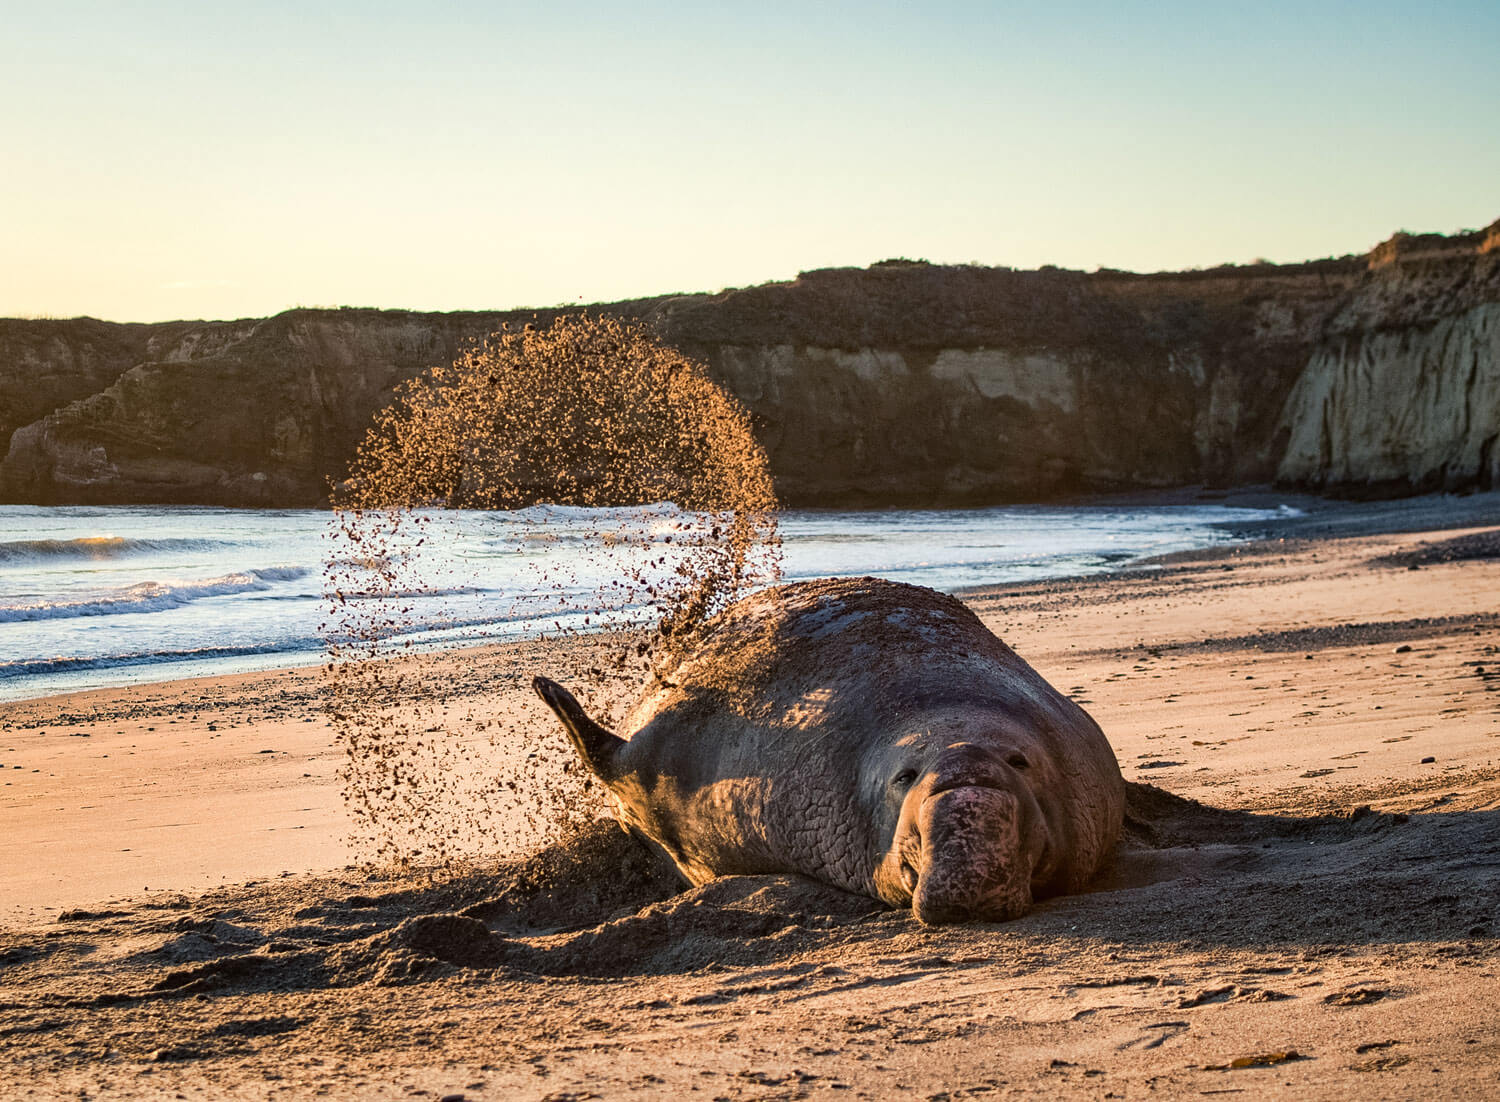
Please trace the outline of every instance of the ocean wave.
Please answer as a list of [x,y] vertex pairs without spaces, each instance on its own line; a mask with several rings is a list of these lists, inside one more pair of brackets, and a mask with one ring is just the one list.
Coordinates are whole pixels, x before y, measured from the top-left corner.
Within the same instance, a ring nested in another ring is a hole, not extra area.
[[483,514],[483,525],[502,529],[501,538],[545,539],[581,533],[581,539],[618,531],[671,535],[681,532],[706,532],[733,521],[733,514],[686,510],[668,501],[647,505],[598,507],[550,505],[536,505],[524,509]]
[[94,594],[74,600],[42,601],[8,606],[0,605],[0,623],[166,611],[203,598],[267,590],[275,583],[295,580],[308,574],[308,569],[291,566],[277,566],[234,573],[215,578],[190,581],[146,581],[117,590]]
[[523,611],[518,608],[471,617],[435,617],[404,623],[397,621],[384,622],[359,632],[335,631],[326,624],[321,637],[325,645],[340,651],[342,661],[403,653],[413,647],[423,651],[482,644],[489,641],[544,637],[555,631],[570,635],[585,635],[613,629],[646,625],[654,617],[650,606],[635,604],[613,609],[586,609],[552,606]]
[[69,539],[37,539],[0,542],[0,563],[27,560],[57,558],[113,559],[135,554],[212,550],[226,546],[222,541],[188,538],[144,539],[108,536],[94,536]]
[[301,656],[346,661],[426,652],[502,640],[542,636],[554,631],[583,634],[644,622],[641,608],[633,608],[611,612],[563,612],[554,608],[531,616],[487,616],[426,621],[403,628],[387,624],[379,639],[323,631],[318,635],[296,635],[273,642],[104,654],[0,660],[0,685],[22,678],[189,662],[220,661],[271,655]]
[[174,662],[236,658],[273,654],[317,653],[322,645],[321,640],[314,638],[300,638],[279,643],[239,646],[222,646],[91,656],[60,656],[45,658],[0,661],[0,682],[16,678],[77,671],[98,670]]

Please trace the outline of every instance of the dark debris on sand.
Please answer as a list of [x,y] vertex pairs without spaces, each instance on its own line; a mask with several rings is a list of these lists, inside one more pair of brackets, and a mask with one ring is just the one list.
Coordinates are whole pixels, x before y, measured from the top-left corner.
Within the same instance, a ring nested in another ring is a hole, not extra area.
[[1371,560],[1372,565],[1403,568],[1418,568],[1439,564],[1500,558],[1500,528],[1488,531],[1468,534],[1432,543],[1425,543],[1411,550],[1381,556]]

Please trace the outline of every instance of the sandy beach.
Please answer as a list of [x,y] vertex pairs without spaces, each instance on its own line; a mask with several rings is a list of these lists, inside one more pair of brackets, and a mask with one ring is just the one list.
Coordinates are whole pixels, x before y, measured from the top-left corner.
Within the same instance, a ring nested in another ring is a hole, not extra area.
[[[1047,901],[1013,923],[925,929],[909,915],[791,877],[732,877],[686,892],[612,826],[530,858],[403,876],[357,865],[337,774],[342,754],[320,705],[318,671],[302,670],[102,690],[0,705],[0,1052],[10,1097],[572,1099],[693,1094],[704,1099],[1074,1097],[1496,1098],[1500,1087],[1500,691],[1500,494],[1318,509],[1279,537],[1168,557],[1120,574],[1002,587],[963,594],[989,627],[1101,723],[1131,785],[1126,841],[1093,893]],[[477,714],[514,707],[512,688],[546,654],[512,649],[455,668],[453,693]]]

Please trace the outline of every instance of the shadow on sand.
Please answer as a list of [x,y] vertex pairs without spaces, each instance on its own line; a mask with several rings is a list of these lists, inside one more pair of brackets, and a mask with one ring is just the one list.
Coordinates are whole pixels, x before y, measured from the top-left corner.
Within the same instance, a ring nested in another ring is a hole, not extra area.
[[[509,865],[384,880],[293,878],[109,911],[65,913],[52,930],[0,939],[0,981],[10,984],[45,978],[51,1004],[108,1006],[211,992],[300,991],[414,983],[471,973],[477,978],[672,976],[696,971],[786,966],[807,955],[867,952],[893,936],[951,957],[991,962],[1040,946],[1267,950],[1493,939],[1500,906],[1500,811],[1482,810],[1402,816],[1360,809],[1344,815],[1291,818],[1214,809],[1145,785],[1131,784],[1125,837],[1114,862],[1089,894],[1048,900],[1014,923],[928,929],[904,912],[794,876],[733,877],[682,891],[672,872],[611,824],[599,824],[571,842]],[[101,948],[109,966],[89,963]]]

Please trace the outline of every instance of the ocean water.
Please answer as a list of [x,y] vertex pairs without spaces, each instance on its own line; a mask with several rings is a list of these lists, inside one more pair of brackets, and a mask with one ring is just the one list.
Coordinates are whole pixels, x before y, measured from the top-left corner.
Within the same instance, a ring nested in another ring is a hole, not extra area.
[[[238,510],[196,507],[0,507],[0,700],[114,685],[316,663],[322,660],[323,560],[335,552],[330,513],[312,510]],[[1236,539],[1225,524],[1270,521],[1293,512],[1195,505],[1145,508],[1008,507],[970,510],[790,511],[781,515],[785,580],[866,573],[953,591],[977,585],[1109,571],[1146,556]],[[460,645],[532,635],[556,621],[555,578],[572,578],[568,608],[578,618],[580,600],[601,587],[598,533],[624,530],[653,539],[691,527],[671,505],[636,510],[588,510],[542,507],[517,513],[445,514],[423,556],[435,592],[411,595],[412,633],[429,646]]]

